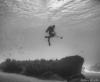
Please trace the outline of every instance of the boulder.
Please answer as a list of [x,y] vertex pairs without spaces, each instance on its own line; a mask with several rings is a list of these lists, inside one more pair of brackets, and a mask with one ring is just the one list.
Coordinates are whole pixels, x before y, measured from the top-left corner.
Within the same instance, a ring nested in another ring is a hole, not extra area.
[[77,74],[81,74],[82,68],[82,66],[84,62],[84,58],[80,57],[82,56],[74,55],[76,56],[71,56],[63,58],[57,62],[56,63],[54,66],[55,66],[54,72],[59,75],[63,77],[64,79],[68,79],[69,77]]

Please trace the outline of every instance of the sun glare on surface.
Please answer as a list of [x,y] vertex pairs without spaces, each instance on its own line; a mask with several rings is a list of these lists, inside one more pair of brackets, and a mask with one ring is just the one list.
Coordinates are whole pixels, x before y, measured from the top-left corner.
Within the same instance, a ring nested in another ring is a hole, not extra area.
[[42,0],[6,0],[4,1],[6,4],[12,11],[13,12],[17,14],[19,15],[17,16],[26,16],[30,17],[28,16],[32,17],[34,16],[45,19],[51,18],[52,20],[56,20],[63,17],[63,16],[67,16],[67,17],[71,15],[73,15],[77,17],[73,17],[78,19],[82,18],[81,19],[85,17],[86,18],[90,17],[94,15],[95,15],[97,8],[95,10],[95,5],[93,5],[91,4],[91,0],[44,0],[46,1]]

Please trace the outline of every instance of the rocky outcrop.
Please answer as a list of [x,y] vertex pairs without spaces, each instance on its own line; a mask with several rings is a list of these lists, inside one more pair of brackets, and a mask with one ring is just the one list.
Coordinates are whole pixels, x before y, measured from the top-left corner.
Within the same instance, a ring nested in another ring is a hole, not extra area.
[[84,58],[83,58],[80,56],[76,55],[74,56],[65,57],[59,60],[47,60],[43,59],[45,60],[41,59],[43,60],[26,61],[22,61],[10,60],[8,63],[8,60],[3,63],[3,65],[1,64],[2,65],[1,68],[4,72],[15,73],[19,73],[24,74],[30,76],[36,77],[40,77],[46,79],[59,79],[60,77],[60,80],[64,79],[68,80],[78,77],[83,77],[81,76],[82,66],[84,62]]

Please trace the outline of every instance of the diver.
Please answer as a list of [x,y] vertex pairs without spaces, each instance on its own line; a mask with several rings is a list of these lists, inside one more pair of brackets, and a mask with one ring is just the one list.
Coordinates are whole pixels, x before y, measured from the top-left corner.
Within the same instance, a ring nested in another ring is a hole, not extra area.
[[63,37],[57,36],[55,30],[55,25],[52,25],[48,27],[45,32],[48,33],[48,34],[49,35],[44,37],[48,39],[48,43],[50,47],[51,44],[50,39],[54,37],[60,37],[58,38],[63,39]]

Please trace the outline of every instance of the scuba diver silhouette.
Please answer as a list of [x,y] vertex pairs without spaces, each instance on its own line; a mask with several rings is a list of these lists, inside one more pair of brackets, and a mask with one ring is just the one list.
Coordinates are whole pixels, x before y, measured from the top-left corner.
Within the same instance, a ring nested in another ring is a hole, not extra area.
[[54,37],[59,37],[57,38],[63,39],[63,37],[58,36],[55,31],[55,25],[52,25],[48,27],[45,32],[49,34],[50,35],[44,37],[48,39],[48,43],[50,47],[51,44],[50,39]]

